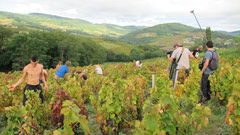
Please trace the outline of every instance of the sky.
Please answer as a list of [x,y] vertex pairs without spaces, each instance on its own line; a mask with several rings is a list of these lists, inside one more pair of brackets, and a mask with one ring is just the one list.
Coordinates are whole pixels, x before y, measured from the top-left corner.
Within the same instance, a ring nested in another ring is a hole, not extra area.
[[212,31],[213,30],[235,31],[240,30],[240,0],[0,0],[0,11],[7,11],[9,12],[26,14],[31,13],[42,13],[55,15],[72,18],[82,19],[88,21],[92,23],[103,23],[114,24],[124,26],[130,25],[143,26],[153,26],[159,24],[175,22],[199,28],[197,22],[194,17],[189,11],[193,10],[202,28],[210,27]]

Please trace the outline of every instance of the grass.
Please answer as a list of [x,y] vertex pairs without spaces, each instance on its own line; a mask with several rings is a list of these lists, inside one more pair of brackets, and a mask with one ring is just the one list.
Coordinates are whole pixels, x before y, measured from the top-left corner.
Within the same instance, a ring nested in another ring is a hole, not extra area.
[[114,53],[119,54],[123,53],[124,54],[129,55],[132,49],[136,47],[136,46],[123,43],[117,42],[103,41],[99,41],[99,44],[103,47],[114,52]]
[[97,114],[95,110],[90,103],[86,104],[85,106],[87,110],[88,116],[88,125],[90,130],[92,134],[97,135],[102,135],[102,134],[100,130],[100,126],[98,122],[97,123],[96,114]]
[[213,98],[204,105],[208,106],[211,110],[212,112],[210,117],[209,118],[209,122],[208,126],[204,128],[199,132],[196,133],[196,135],[228,135],[232,134],[232,132],[230,126],[225,123],[226,116],[227,112],[227,110],[226,106],[221,105],[218,100],[217,97],[211,97]]

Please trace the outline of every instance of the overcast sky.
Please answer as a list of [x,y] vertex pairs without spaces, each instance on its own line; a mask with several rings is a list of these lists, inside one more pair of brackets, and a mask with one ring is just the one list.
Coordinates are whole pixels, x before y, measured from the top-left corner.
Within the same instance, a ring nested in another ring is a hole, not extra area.
[[240,0],[0,0],[0,11],[7,11],[17,13],[22,13],[26,14],[36,12],[57,15],[66,17],[75,18],[86,20],[93,23],[107,23],[120,25],[124,26],[127,25],[150,26],[163,23],[176,22],[195,27],[198,27],[197,23],[194,17],[189,11],[194,10],[197,17],[202,27],[202,28],[211,27],[212,30],[218,30],[233,31],[240,30]]

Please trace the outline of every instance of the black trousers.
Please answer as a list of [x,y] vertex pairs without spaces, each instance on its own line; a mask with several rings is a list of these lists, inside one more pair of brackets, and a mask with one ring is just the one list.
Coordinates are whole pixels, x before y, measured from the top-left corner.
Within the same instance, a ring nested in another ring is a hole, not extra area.
[[203,72],[201,82],[201,88],[203,95],[205,99],[206,100],[210,100],[211,98],[210,94],[211,94],[210,86],[210,82],[208,78],[209,76],[209,74],[204,74]]
[[37,92],[37,90],[40,90],[39,97],[41,98],[42,102],[40,103],[43,103],[44,99],[43,100],[42,88],[40,84],[38,85],[32,85],[26,84],[25,88],[24,89],[23,100],[23,104],[25,107],[25,103],[27,100],[27,96],[26,98],[25,91],[28,90],[34,90],[34,92]]

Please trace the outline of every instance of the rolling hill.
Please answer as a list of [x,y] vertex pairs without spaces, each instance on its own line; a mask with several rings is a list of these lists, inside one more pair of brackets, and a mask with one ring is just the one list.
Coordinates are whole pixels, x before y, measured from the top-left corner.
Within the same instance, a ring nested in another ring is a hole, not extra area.
[[[119,39],[120,41],[125,42],[131,44],[143,44],[159,46],[163,48],[164,49],[169,49],[171,48],[173,44],[178,43],[182,44],[185,46],[189,47],[193,45],[194,45],[195,41],[200,40],[201,40],[203,36],[199,29],[188,26],[178,23],[167,23],[165,24],[161,24],[139,30],[137,30],[122,36]],[[228,34],[224,34],[219,32],[212,32],[212,39],[215,43],[230,44],[234,44],[234,36]]]
[[229,34],[235,36],[240,36],[240,31],[226,32],[228,31],[216,31],[224,34]]
[[[172,49],[172,44],[178,43],[182,44],[187,47],[191,47],[195,42],[200,40],[203,38],[202,34],[199,29],[178,23],[169,23],[156,25],[151,27],[139,26],[121,26],[110,24],[94,24],[90,22],[83,20],[79,19],[75,19],[40,13],[21,14],[6,12],[0,12],[0,25],[1,25],[13,28],[25,28],[29,29],[51,31],[56,30],[60,30],[69,33],[73,34],[84,35],[94,37],[101,37],[113,39],[116,39],[121,42],[98,40],[102,46],[115,52],[119,52],[129,54],[129,49],[133,48],[134,45],[144,44],[158,46],[164,49]],[[214,43],[225,47],[234,45],[234,36],[239,35],[239,31],[230,33],[216,32],[212,32],[212,39]],[[132,45],[127,45],[129,44],[134,44]],[[119,43],[124,42],[126,43]]]
[[69,33],[85,35],[92,36],[116,37],[123,35],[124,35],[137,29],[145,28],[142,26],[128,26],[124,26],[124,27],[116,25],[108,24],[94,24],[84,20],[79,19],[75,19],[63,17],[52,15],[39,13],[21,14],[6,12],[0,12],[0,25],[8,26],[14,28],[25,28],[41,30],[48,30],[46,31],[58,30],[65,31]]

